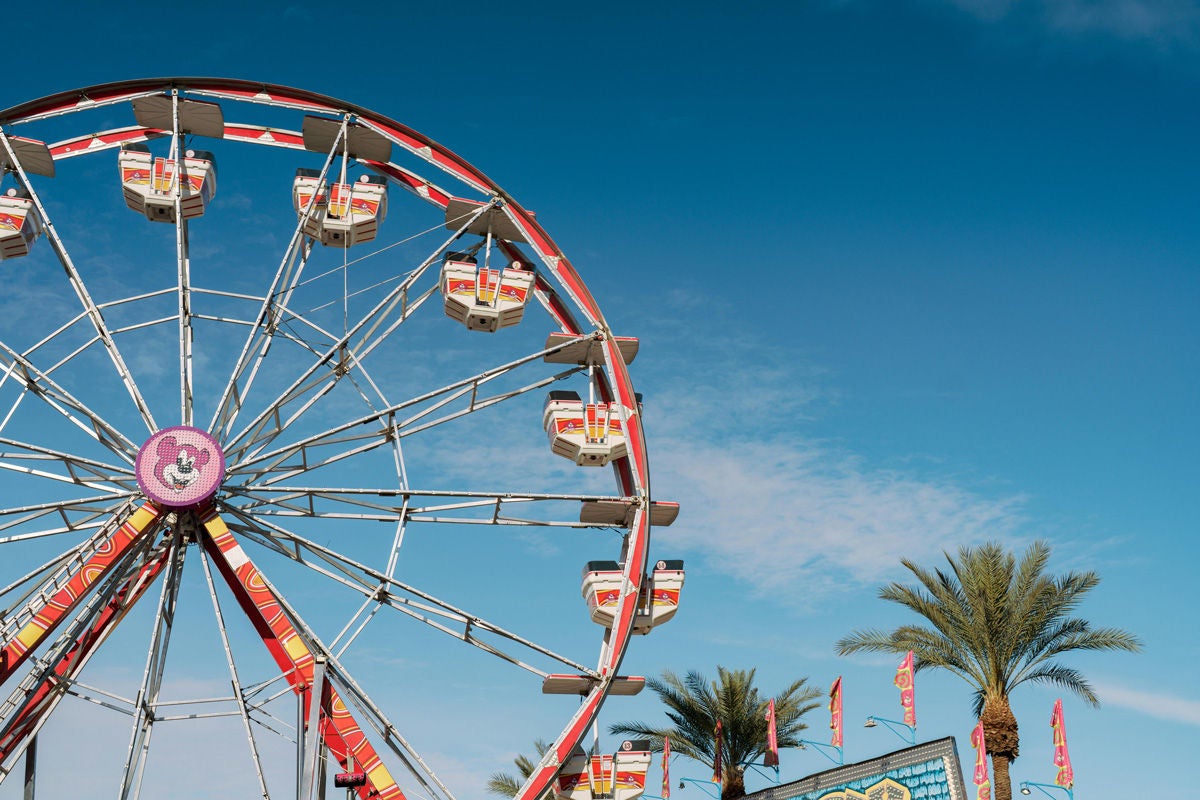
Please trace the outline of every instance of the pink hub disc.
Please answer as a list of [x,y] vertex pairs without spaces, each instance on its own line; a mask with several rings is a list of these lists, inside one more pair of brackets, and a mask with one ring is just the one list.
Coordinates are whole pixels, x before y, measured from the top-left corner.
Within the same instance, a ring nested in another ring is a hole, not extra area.
[[223,480],[226,465],[223,452],[215,439],[205,432],[191,426],[174,426],[157,431],[142,446],[136,460],[135,473],[139,486],[149,499],[167,508],[184,508],[193,506],[213,496]]

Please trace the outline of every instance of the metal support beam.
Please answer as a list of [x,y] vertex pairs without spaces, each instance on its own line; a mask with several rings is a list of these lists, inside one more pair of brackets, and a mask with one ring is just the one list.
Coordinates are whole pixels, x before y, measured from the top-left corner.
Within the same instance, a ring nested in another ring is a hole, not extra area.
[[121,800],[135,800],[139,795],[154,724],[157,720],[157,706],[175,614],[188,540],[194,539],[195,519],[191,513],[181,513],[171,536],[171,552],[159,603],[142,683],[135,704],[135,716],[120,793]]
[[30,744],[25,753],[25,775],[23,800],[35,800],[36,768],[37,738],[35,735],[31,740]]
[[236,666],[231,649],[223,612],[218,599],[207,555],[203,547],[199,547],[201,560],[214,611],[214,615],[221,638],[226,659],[230,671],[231,685],[247,739],[249,750],[258,778],[261,795],[265,800],[270,798],[256,741],[253,732],[245,693]]
[[[324,703],[326,672],[326,658],[317,655],[314,660],[312,681],[306,690],[308,705],[306,729],[301,732],[304,738],[301,779],[299,787],[299,800],[314,800],[315,779],[318,772],[321,753],[320,717]],[[301,696],[301,714],[304,714],[304,692]]]

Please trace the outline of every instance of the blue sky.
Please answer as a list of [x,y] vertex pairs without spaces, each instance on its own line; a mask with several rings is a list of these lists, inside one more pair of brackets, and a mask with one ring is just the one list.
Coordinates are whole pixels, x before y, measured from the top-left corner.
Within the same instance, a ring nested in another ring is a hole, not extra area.
[[[60,90],[149,74],[227,76],[290,85],[336,96],[394,117],[457,151],[533,210],[583,275],[616,333],[642,339],[632,378],[644,397],[655,496],[684,503],[678,523],[656,534],[654,557],[684,557],[689,573],[678,617],[632,648],[624,666],[633,674],[755,666],[765,690],[806,675],[820,688],[845,675],[848,762],[877,755],[900,741],[857,725],[868,714],[899,717],[892,659],[836,658],[832,643],[854,628],[897,625],[907,618],[874,597],[878,584],[904,578],[901,556],[933,565],[945,549],[996,538],[1017,549],[1038,537],[1053,543],[1055,571],[1095,569],[1104,579],[1079,611],[1096,624],[1126,627],[1144,639],[1142,655],[1081,655],[1069,659],[1096,683],[1103,709],[1063,697],[1078,791],[1091,798],[1125,796],[1132,775],[1146,795],[1175,787],[1175,769],[1146,769],[1147,764],[1186,764],[1200,739],[1200,697],[1193,680],[1200,631],[1183,606],[1197,556],[1197,321],[1200,288],[1196,87],[1200,81],[1200,4],[1189,0],[923,0],[911,2],[832,1],[801,3],[613,5],[583,9],[547,4],[336,10],[308,3],[242,13],[220,2],[197,14],[178,48],[152,35],[165,16],[86,12],[48,38],[40,20],[14,22],[6,53],[23,68],[0,102],[5,107]],[[431,755],[464,798],[481,796],[478,783],[569,717],[570,707],[513,708],[484,674],[447,701]],[[953,735],[969,758],[970,691],[950,676],[921,673],[916,684],[921,738]],[[1024,738],[1013,779],[1051,782],[1050,688],[1022,687],[1013,700]],[[610,701],[601,721],[660,718],[652,696]],[[514,614],[536,628],[558,602],[534,592],[510,600]],[[783,779],[796,779],[827,765],[816,753],[784,753]],[[507,555],[533,568],[552,543],[536,538],[512,543]],[[472,730],[473,708],[499,708],[504,724]],[[825,717],[812,714],[812,738],[825,739]],[[704,766],[678,762],[676,772],[703,778]]]

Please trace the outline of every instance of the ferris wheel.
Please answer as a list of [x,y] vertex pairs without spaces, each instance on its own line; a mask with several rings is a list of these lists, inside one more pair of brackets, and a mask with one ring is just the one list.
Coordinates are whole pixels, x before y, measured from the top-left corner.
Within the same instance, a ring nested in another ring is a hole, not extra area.
[[[679,506],[652,500],[641,403],[628,373],[639,343],[613,334],[586,284],[532,214],[453,151],[384,115],[313,92],[239,80],[173,77],[112,83],[49,96],[0,112],[0,446],[0,781],[37,783],[37,744],[73,706],[119,721],[125,736],[78,736],[71,758],[88,746],[107,746],[115,782],[97,795],[134,798],[151,783],[167,728],[222,719],[239,743],[238,766],[262,797],[316,798],[339,786],[361,798],[456,797],[422,744],[430,706],[444,709],[473,682],[490,687],[461,728],[476,731],[497,693],[561,710],[551,746],[517,796],[632,800],[644,791],[649,746],[626,741],[609,753],[587,740],[607,696],[636,693],[644,681],[620,672],[630,642],[675,614],[683,581],[682,562],[649,558],[650,528],[672,523]],[[202,663],[220,663],[223,694],[180,698],[174,675]],[[137,661],[123,690],[104,683],[118,659]],[[500,728],[489,731],[505,748],[516,746]]]

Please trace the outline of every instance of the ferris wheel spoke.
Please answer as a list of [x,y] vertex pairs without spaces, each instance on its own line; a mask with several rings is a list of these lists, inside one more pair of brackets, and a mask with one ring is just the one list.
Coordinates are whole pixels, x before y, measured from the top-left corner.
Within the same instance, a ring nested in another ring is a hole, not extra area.
[[[374,784],[372,760],[378,760],[369,742],[353,734],[345,737],[344,732],[359,730],[346,701],[357,707],[361,714],[381,736],[385,745],[399,758],[409,772],[432,797],[442,797],[453,800],[453,795],[380,709],[361,688],[335,656],[263,575],[255,569],[240,576],[247,587],[254,586],[269,593],[285,614],[274,617],[272,627],[276,635],[281,627],[289,628],[297,634],[286,652],[293,653],[306,646],[314,655],[312,661],[331,681],[329,707],[322,710],[332,724],[325,732],[325,745],[343,765],[356,759]],[[224,544],[210,539],[210,549],[221,548],[238,560],[246,557],[240,546],[228,547],[228,539]],[[293,669],[285,671],[285,677],[306,674],[304,660],[295,659]],[[339,697],[334,685],[342,689],[345,698]],[[222,523],[216,529],[224,528],[225,536],[232,537]],[[314,711],[310,708],[308,719],[315,719]],[[383,776],[390,781],[390,775],[384,770]],[[376,796],[377,788],[368,796]],[[269,602],[263,607],[273,608]],[[311,665],[306,670],[316,671]]]
[[[169,191],[173,200],[177,274],[177,303],[180,386],[180,423],[191,427],[193,420],[193,349],[194,339],[192,326],[190,246],[189,239],[189,228],[183,205],[183,180],[191,180],[187,173],[185,155],[181,147],[182,133],[181,129],[179,92],[175,88],[170,92],[171,102],[171,141],[168,159],[171,166]],[[123,799],[125,795],[125,787],[123,783]]]
[[[115,495],[136,492],[136,482],[131,476],[121,475],[100,475],[101,481],[85,479],[71,469],[73,463],[69,460],[26,454],[0,453],[0,470],[23,474],[32,477],[46,479],[62,483],[85,487],[93,490],[110,491]],[[40,465],[49,463],[62,464],[65,474],[39,469],[27,462]],[[115,490],[110,484],[117,484]]]
[[[118,491],[136,491],[136,480],[130,470],[110,465],[93,459],[81,457],[31,443],[0,436],[0,446],[13,447],[15,451],[0,451],[0,468],[16,472],[104,491],[115,485]],[[37,467],[52,465],[61,468],[61,472],[51,472]]]
[[190,251],[187,220],[182,218],[181,199],[178,193],[175,199],[178,219],[176,225],[177,239],[178,295],[179,312],[180,386],[181,424],[191,426],[193,422],[193,346],[194,340],[193,327],[193,316],[191,302]]
[[[331,683],[328,689],[328,700],[307,690],[327,665],[336,666],[339,675],[349,677],[300,617],[249,558],[220,516],[214,513],[203,518],[205,534],[202,538],[203,545],[291,685],[301,697],[304,719],[316,718],[321,712],[311,706],[328,703],[327,722],[320,730],[325,745],[345,768],[356,762],[366,774],[366,784],[359,795],[391,800],[404,797],[403,793]],[[429,785],[411,763],[414,758],[440,788],[444,786],[413,751],[401,760],[423,785]],[[385,739],[395,749],[393,738]],[[453,797],[446,789],[445,797]]]
[[184,528],[193,517],[184,514],[171,533],[170,554],[158,604],[142,682],[134,706],[134,719],[121,786],[121,800],[138,797],[151,742],[154,723],[158,717],[158,701],[175,614],[186,550]]
[[112,518],[113,512],[113,501],[131,499],[135,493],[129,492],[102,496],[41,503],[0,509],[0,533],[28,526],[32,522],[46,518],[54,519],[61,524],[54,527],[37,530],[26,530],[0,537],[0,545],[93,528],[96,520]]
[[162,545],[150,548],[148,540],[123,567],[101,579],[95,592],[76,612],[67,628],[0,706],[0,783],[7,776],[32,739],[50,717],[82,669],[126,615],[141,598],[165,565],[171,549]]
[[[478,389],[482,381],[449,394],[439,402],[395,426],[394,435],[398,437],[406,437],[461,418],[531,392],[539,390],[579,373],[580,368],[572,368],[545,377],[515,389],[484,397],[478,397]],[[466,406],[456,410],[452,410],[440,416],[433,416],[435,412],[464,397],[468,397]]]
[[0,342],[0,371],[4,372],[0,380],[0,386],[12,379],[26,391],[17,399],[0,425],[0,430],[7,426],[24,394],[31,394],[48,405],[93,439],[117,455],[119,459],[128,464],[133,464],[138,447],[102,417],[69,393],[27,359],[10,348],[7,344]]
[[[484,397],[479,396],[480,388],[488,383],[586,338],[581,337],[564,342],[387,407],[268,452],[258,451],[236,461],[237,465],[229,476],[248,483],[279,472],[274,481],[316,468],[309,458],[309,452],[328,446],[368,440],[371,446],[358,446],[329,459],[318,459],[313,463],[331,463],[408,435],[419,432],[542,388],[577,374],[587,367],[573,366],[515,389]],[[462,400],[466,407],[433,416],[457,400]],[[396,414],[411,408],[416,410],[411,416],[397,422]],[[363,427],[382,421],[382,427],[359,432]],[[275,430],[280,431],[288,424],[275,418]]]
[[549,674],[502,650],[477,635],[483,633],[519,646],[592,677],[599,678],[595,671],[571,659],[411,585],[401,581],[271,522],[228,508],[229,513],[238,519],[237,530],[261,545],[357,592],[456,639],[539,676],[543,679]]
[[[317,405],[320,400],[331,391],[343,377],[354,383],[353,373],[368,374],[361,360],[363,356],[345,345],[345,337],[337,340],[331,349],[323,353],[315,353],[319,357],[314,367],[325,367],[325,372],[310,371],[303,379],[274,401],[271,408],[256,420],[251,429],[246,429],[251,438],[239,447],[235,447],[231,452],[239,456],[254,448],[254,456],[272,442],[284,429],[298,420]],[[437,290],[431,289],[413,301],[405,301],[398,317],[383,334],[388,335],[419,308]],[[283,415],[285,409],[297,403],[298,407],[285,419]],[[355,385],[361,395],[361,390]]]
[[134,380],[100,310],[90,295],[69,253],[55,228],[54,224],[34,187],[29,180],[8,135],[0,128],[0,145],[6,153],[5,160],[16,173],[23,188],[29,192],[30,199],[40,218],[43,230],[96,334],[102,343],[120,378],[149,431],[157,430],[157,426],[146,402]]
[[[289,334],[286,328],[287,323],[296,322],[317,332],[328,345],[339,350],[339,360],[331,369],[346,371],[348,354],[353,351],[338,336],[322,328],[310,319],[310,314],[367,291],[378,289],[392,280],[380,282],[304,312],[293,311],[289,306],[295,288],[332,273],[327,273],[301,281],[301,275],[314,243],[313,239],[299,237],[304,219],[302,215],[290,245],[258,317],[250,336],[219,403],[211,426],[220,438],[227,435],[242,407],[242,398],[246,395],[274,337],[286,338],[308,350],[317,358],[324,358],[326,353],[320,352],[303,337]],[[382,340],[414,313],[439,289],[435,286],[413,299],[407,298],[408,287],[401,285],[401,295],[404,300],[400,314],[376,340]],[[361,353],[349,363],[365,376],[378,396],[383,397],[383,392],[367,374],[361,361],[367,353]],[[424,271],[422,266],[418,272],[400,279],[410,284]],[[382,249],[344,265],[341,269],[387,250]],[[299,269],[293,268],[297,253],[301,253]],[[328,160],[318,180],[323,180],[329,164]],[[421,233],[428,233],[442,226],[437,226]]]
[[[216,408],[210,429],[219,440],[225,437],[235,423],[242,406],[243,398],[248,394],[259,369],[269,350],[300,280],[314,245],[314,239],[304,236],[304,224],[315,208],[317,198],[315,192],[298,219],[289,242],[248,336]],[[324,180],[333,161],[335,150],[331,150],[321,170],[320,181]]]
[[[330,391],[345,371],[363,359],[400,324],[412,314],[408,300],[408,291],[436,260],[437,256],[465,233],[471,222],[491,206],[484,205],[438,248],[370,310],[351,326],[285,390],[255,417],[253,421],[223,444],[225,451],[235,462],[241,460],[248,451],[259,452],[270,444],[287,424],[283,421],[285,408],[313,393],[304,403],[299,411],[291,415],[288,421],[294,420],[318,399]],[[320,376],[320,380],[312,381],[323,367],[329,370],[328,376]],[[395,314],[397,318],[389,322]]]
[[[359,520],[584,529],[625,528],[624,517],[636,504],[636,499],[596,495],[368,488],[276,486],[227,487],[228,494],[246,501],[232,506],[241,513],[267,517],[297,517]],[[544,509],[540,516],[515,516],[512,511],[517,508]],[[612,509],[606,515],[584,513],[589,508]],[[442,502],[417,503],[423,499],[441,498]],[[564,518],[568,504],[575,519]]]
[[261,758],[253,731],[249,707],[233,654],[223,612],[216,591],[208,556],[203,547],[199,548],[201,561],[213,608],[214,615],[230,675],[234,698],[247,740],[249,753],[258,779],[261,796],[266,800],[270,797],[266,781]]

